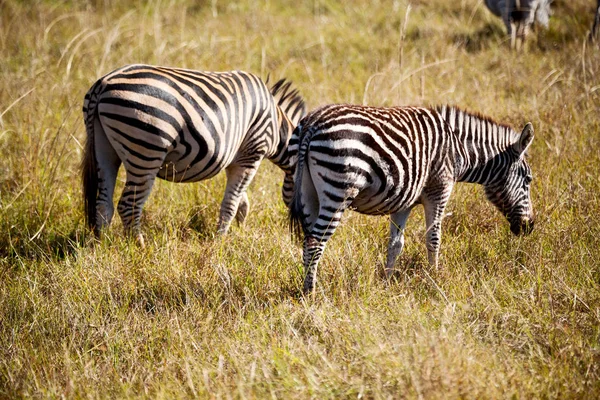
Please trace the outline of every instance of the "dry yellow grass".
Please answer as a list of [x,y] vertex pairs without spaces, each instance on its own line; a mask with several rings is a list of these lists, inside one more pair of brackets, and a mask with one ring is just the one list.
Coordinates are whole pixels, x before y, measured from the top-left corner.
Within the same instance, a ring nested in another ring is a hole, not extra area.
[[[0,397],[173,398],[201,397],[286,398],[600,398],[600,50],[583,42],[593,19],[593,1],[556,2],[550,28],[531,39],[527,53],[509,53],[501,21],[488,13],[479,0],[410,2],[400,1],[175,1],[120,2],[116,1],[0,1],[0,357]],[[99,75],[134,61],[209,70],[239,69],[293,80],[311,108],[334,101],[386,105],[454,103],[519,126],[530,120],[537,131],[529,160],[534,171],[533,197],[538,219],[533,235],[516,239],[478,187],[457,186],[444,223],[440,270],[427,267],[421,210],[409,219],[406,248],[397,265],[403,271],[390,283],[380,277],[386,248],[388,220],[349,213],[329,244],[319,271],[319,287],[313,300],[298,297],[302,279],[300,247],[290,239],[280,192],[282,173],[265,161],[250,189],[251,212],[244,227],[234,227],[226,238],[213,238],[224,182],[223,176],[197,184],[157,183],[144,212],[143,229],[148,245],[144,251],[123,237],[118,220],[99,244],[93,245],[84,226],[78,168],[84,131],[80,110],[85,92]]]

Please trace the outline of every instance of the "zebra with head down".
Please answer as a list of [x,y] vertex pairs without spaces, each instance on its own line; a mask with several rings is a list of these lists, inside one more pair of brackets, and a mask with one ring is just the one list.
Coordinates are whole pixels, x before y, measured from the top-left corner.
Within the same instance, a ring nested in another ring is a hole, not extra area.
[[114,212],[113,197],[118,170],[123,163],[126,171],[126,184],[118,204],[118,211],[126,232],[134,235],[143,246],[143,238],[139,230],[142,207],[149,195],[156,177],[175,182],[194,182],[210,178],[225,169],[227,182],[218,223],[218,233],[226,233],[234,217],[242,223],[250,207],[246,192],[263,158],[267,158],[281,168],[287,175],[291,174],[288,150],[288,143],[295,125],[305,112],[305,106],[301,97],[282,79],[269,90],[263,81],[254,75],[243,71],[221,72],[204,72],[185,69],[144,65],[129,65],[111,72],[94,83],[85,96],[83,110],[87,133],[87,137],[82,167],[83,189],[86,219],[90,228],[98,235],[103,227],[110,224]]
[[452,107],[438,107],[434,109],[412,107],[378,108],[350,105],[328,105],[313,111],[300,121],[290,142],[291,153],[297,151],[297,158],[293,196],[290,206],[291,231],[304,234],[303,254],[305,274],[304,291],[309,292],[314,289],[318,264],[327,242],[336,230],[345,209],[352,208],[361,213],[375,215],[390,215],[391,219],[386,271],[388,277],[393,271],[395,262],[404,245],[403,231],[412,208],[418,204],[424,205],[426,222],[426,245],[430,264],[437,267],[441,236],[441,225],[445,207],[456,182],[469,182],[483,184],[488,199],[505,215],[514,234],[528,234],[533,230],[534,218],[530,194],[531,170],[524,156],[533,139],[533,127],[528,122],[520,133],[505,125],[496,123],[489,118]]

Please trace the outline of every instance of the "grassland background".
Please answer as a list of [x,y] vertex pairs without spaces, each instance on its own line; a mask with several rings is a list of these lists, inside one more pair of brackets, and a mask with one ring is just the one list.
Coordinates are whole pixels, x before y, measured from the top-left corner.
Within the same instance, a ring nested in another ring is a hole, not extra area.
[[[477,0],[410,2],[378,0],[146,1],[0,1],[0,397],[51,397],[84,398],[126,397],[355,398],[600,398],[600,49],[586,44],[595,2],[590,0],[557,1],[549,29],[534,36],[526,53],[509,53],[502,23]],[[535,174],[532,193],[537,216],[536,230],[529,238],[512,237],[507,224],[475,185],[457,186],[444,223],[440,270],[427,267],[422,210],[415,210],[408,223],[406,248],[398,263],[399,274],[389,283],[381,277],[387,242],[388,220],[348,213],[324,255],[315,299],[298,297],[302,281],[301,249],[288,235],[285,207],[280,199],[282,172],[265,161],[249,191],[251,211],[246,223],[222,239],[213,237],[225,177],[196,184],[157,183],[144,211],[143,229],[148,247],[142,250],[123,237],[118,217],[100,244],[93,245],[84,226],[78,168],[85,133],[80,112],[84,93],[98,76],[134,61],[207,70],[240,69],[293,80],[311,108],[334,101],[387,105],[454,103],[521,127],[530,120],[537,131],[529,159]]]

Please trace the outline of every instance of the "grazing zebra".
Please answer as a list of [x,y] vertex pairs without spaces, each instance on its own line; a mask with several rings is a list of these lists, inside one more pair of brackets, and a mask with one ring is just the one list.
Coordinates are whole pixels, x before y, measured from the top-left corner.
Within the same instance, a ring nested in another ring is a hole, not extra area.
[[514,234],[529,234],[533,228],[533,211],[530,196],[531,170],[524,156],[534,137],[532,125],[527,123],[520,134],[508,126],[496,123],[487,117],[444,106],[433,109],[412,107],[378,108],[349,105],[327,105],[310,113],[299,122],[291,141],[299,143],[294,192],[290,209],[291,231],[299,235],[301,228],[304,234],[303,256],[305,273],[304,292],[310,292],[314,289],[317,267],[327,242],[335,231],[346,208],[352,208],[361,213],[375,215],[391,215],[390,236],[386,265],[386,275],[391,276],[397,256],[401,253],[404,242],[403,231],[412,208],[417,204],[424,205],[426,222],[426,243],[429,263],[437,267],[443,213],[455,182],[470,182],[483,184],[488,199],[505,215]]
[[[82,166],[84,200],[87,223],[97,236],[103,227],[110,224],[114,211],[113,196],[118,169],[123,162],[126,172],[126,184],[117,208],[126,232],[134,234],[143,246],[143,240],[139,228],[142,207],[149,195],[156,177],[175,182],[193,182],[211,178],[224,169],[227,177],[226,191],[220,209],[218,233],[226,233],[234,217],[242,223],[249,209],[246,190],[265,156],[288,174],[292,173],[287,147],[292,132],[297,122],[305,113],[305,105],[297,90],[290,90],[290,83],[283,80],[276,83],[270,91],[259,77],[245,72],[202,72],[184,69],[144,65],[129,65],[111,72],[94,83],[85,97],[83,109],[87,138]],[[284,191],[288,204],[292,193]]]
[[551,0],[485,0],[486,7],[494,14],[502,18],[504,23],[511,38],[511,48],[520,48],[529,32],[530,27],[536,22],[547,28],[551,13],[550,6]]

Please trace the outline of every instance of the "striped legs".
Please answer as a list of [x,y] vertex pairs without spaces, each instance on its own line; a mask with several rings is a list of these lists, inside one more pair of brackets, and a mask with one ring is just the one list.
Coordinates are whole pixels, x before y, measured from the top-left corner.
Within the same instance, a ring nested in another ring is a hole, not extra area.
[[306,235],[304,239],[303,253],[305,276],[303,287],[303,292],[306,294],[313,291],[316,283],[316,276],[318,264],[326,245],[327,239],[322,239],[320,240],[313,236]]
[[319,215],[314,222],[310,224],[309,228],[306,232],[304,241],[303,254],[305,277],[303,289],[304,293],[309,293],[313,291],[316,283],[316,279],[318,264],[325,248],[327,242],[332,236],[340,222],[343,212],[352,202],[357,192],[348,197],[348,191],[345,193],[332,193],[328,192],[319,198],[320,202],[317,215],[317,210],[311,210],[309,206],[311,202],[304,205],[303,213],[309,216]]
[[114,213],[113,197],[117,176],[121,161],[118,155],[109,142],[107,137],[99,123],[96,119],[94,122],[95,126],[94,130],[95,152],[97,163],[98,191],[97,197],[95,234],[98,237],[102,229],[110,224]]
[[406,223],[411,211],[410,207],[409,209],[400,211],[390,215],[390,234],[385,271],[387,278],[390,278],[394,271],[394,265],[397,258],[403,249],[404,243],[404,231]]
[[127,173],[125,186],[117,208],[123,224],[126,235],[135,236],[140,246],[144,247],[144,240],[140,230],[140,221],[143,206],[149,196],[159,169],[154,170],[146,170],[144,175],[139,175],[128,170]]
[[241,197],[237,210],[235,217],[235,219],[238,223],[239,224],[243,224],[247,215],[249,211],[250,204],[248,199],[247,192],[244,192]]
[[426,188],[421,198],[425,210],[426,230],[426,246],[428,254],[428,260],[430,265],[437,268],[438,264],[439,249],[441,242],[441,228],[444,211],[453,187],[453,182],[438,185],[434,187]]
[[228,230],[234,217],[240,222],[243,222],[248,211],[249,207],[249,202],[247,196],[246,191],[253,178],[256,173],[261,160],[260,159],[249,166],[242,166],[233,164],[226,168],[227,183],[223,200],[221,205],[217,231],[218,234],[225,234]]

